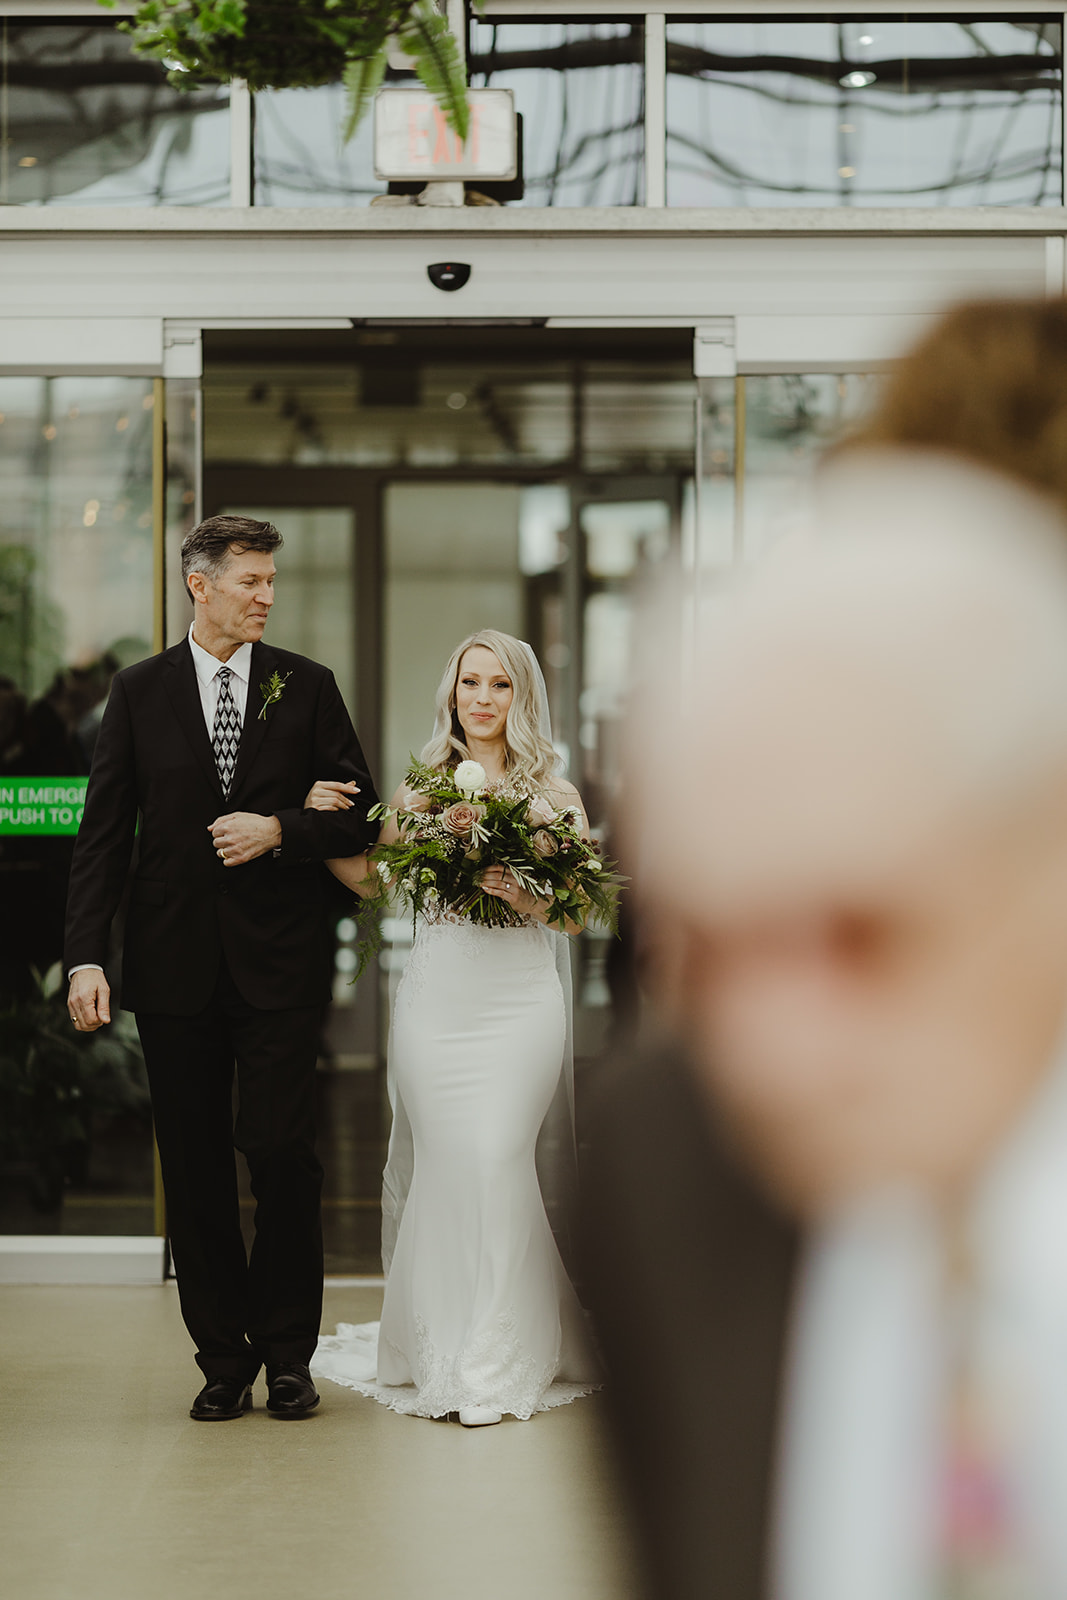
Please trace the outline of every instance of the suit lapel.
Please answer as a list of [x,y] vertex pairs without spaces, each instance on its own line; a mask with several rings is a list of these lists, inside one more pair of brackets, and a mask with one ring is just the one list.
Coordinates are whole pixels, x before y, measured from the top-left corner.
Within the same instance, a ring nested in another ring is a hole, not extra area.
[[223,797],[211,741],[207,730],[192,653],[187,641],[183,641],[166,653],[164,683],[175,714],[192,751],[221,803]]
[[265,717],[261,716],[263,700],[259,684],[266,682],[276,667],[277,659],[270,647],[257,643],[252,648],[246,706],[236,766],[230,789],[229,803],[232,809],[236,809],[233,803],[252,766],[268,730],[269,721],[276,708],[269,708]]

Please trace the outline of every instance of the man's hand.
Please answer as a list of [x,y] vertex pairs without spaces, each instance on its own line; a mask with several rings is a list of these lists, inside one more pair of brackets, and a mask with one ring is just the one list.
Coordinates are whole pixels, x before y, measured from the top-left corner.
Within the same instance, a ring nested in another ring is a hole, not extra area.
[[77,1031],[91,1032],[110,1022],[110,989],[103,971],[98,969],[87,969],[75,973],[71,978],[68,999],[68,1012]]
[[231,813],[216,819],[209,827],[216,852],[226,867],[244,864],[280,846],[282,841],[281,825],[276,817],[247,813]]

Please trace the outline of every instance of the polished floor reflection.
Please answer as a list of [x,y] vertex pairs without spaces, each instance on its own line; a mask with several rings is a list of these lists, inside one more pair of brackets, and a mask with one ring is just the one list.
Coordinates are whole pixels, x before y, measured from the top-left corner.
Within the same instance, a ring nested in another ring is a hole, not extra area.
[[[350,1600],[355,1594],[397,1600],[636,1600],[623,1519],[601,1441],[599,1395],[535,1418],[479,1431],[397,1415],[350,1391],[330,1386],[318,1415],[298,1425],[282,1426],[266,1415],[260,1383],[253,1412],[235,1422],[208,1427],[190,1422],[186,1411],[198,1383],[173,1286],[154,1288],[7,1288],[0,1291],[0,1343],[8,1357],[0,1499],[6,1592],[25,1600],[129,1600],[149,1593],[157,1600],[226,1596],[228,1600]],[[375,1318],[380,1298],[373,1290],[328,1289],[324,1324]]]

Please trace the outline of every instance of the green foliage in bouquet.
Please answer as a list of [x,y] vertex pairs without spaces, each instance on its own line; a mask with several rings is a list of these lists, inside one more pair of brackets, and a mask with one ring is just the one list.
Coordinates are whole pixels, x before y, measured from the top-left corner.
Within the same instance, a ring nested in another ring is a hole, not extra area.
[[[348,107],[343,138],[350,139],[385,75],[387,46],[393,41],[410,59],[417,74],[436,99],[449,125],[461,139],[468,135],[469,115],[465,69],[453,36],[431,0],[142,0],[130,20],[118,25],[132,36],[134,52],[162,62],[168,69],[168,82],[185,90],[208,83],[244,79],[252,90],[311,87],[343,80]],[[116,0],[98,0],[111,10]]]
[[[624,881],[612,864],[601,859],[596,844],[581,838],[581,815],[577,810],[559,809],[521,785],[488,785],[483,768],[468,760],[446,774],[413,760],[405,780],[413,804],[397,810],[381,804],[370,812],[371,819],[395,819],[400,834],[397,842],[379,845],[370,853],[383,881],[379,893],[363,902],[364,920],[385,908],[392,889],[410,910],[413,917],[446,911],[482,926],[509,928],[524,920],[506,901],[485,892],[479,880],[489,865],[504,866],[519,887],[541,901],[548,901],[547,922],[561,931],[597,920],[616,932],[618,893]],[[375,951],[373,940],[362,950],[361,972]]]

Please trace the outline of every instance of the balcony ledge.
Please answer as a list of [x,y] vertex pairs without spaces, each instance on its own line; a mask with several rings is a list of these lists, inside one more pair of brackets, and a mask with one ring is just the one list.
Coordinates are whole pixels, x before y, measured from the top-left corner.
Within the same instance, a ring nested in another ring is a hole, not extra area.
[[29,238],[72,236],[292,237],[297,236],[366,237],[442,236],[453,237],[589,237],[616,235],[633,237],[888,236],[946,237],[1012,235],[1057,236],[1067,235],[1067,209],[1059,207],[1023,208],[725,208],[709,209],[632,207],[576,208],[404,208],[352,207],[342,208],[40,207],[0,206],[0,237]]

